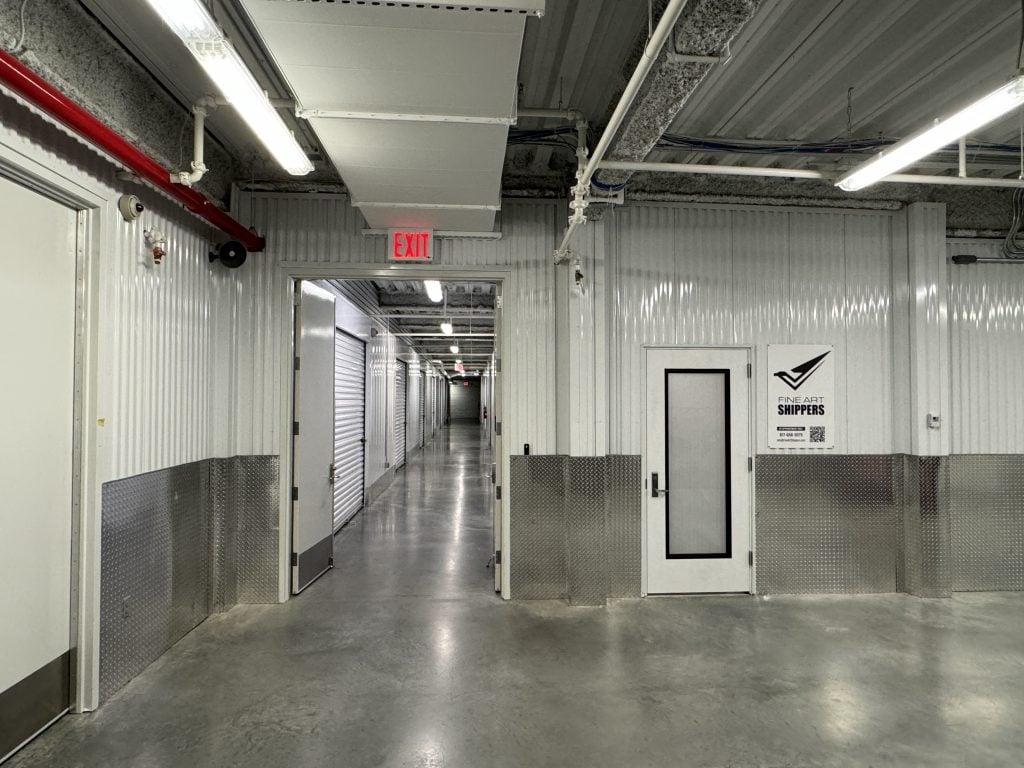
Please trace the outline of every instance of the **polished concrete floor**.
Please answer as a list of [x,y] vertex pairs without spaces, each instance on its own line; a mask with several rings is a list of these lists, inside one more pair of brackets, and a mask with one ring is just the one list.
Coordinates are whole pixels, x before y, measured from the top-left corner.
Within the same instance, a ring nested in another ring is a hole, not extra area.
[[844,597],[700,597],[617,601],[604,608],[573,608],[559,602],[503,602],[491,591],[488,459],[474,427],[456,426],[414,459],[391,488],[338,535],[335,568],[304,594],[282,606],[242,606],[209,619],[95,713],[65,718],[11,761],[12,768],[203,766],[257,768],[402,766],[425,768],[503,766],[1024,766],[1024,594],[959,595],[951,600],[923,600],[900,595]]

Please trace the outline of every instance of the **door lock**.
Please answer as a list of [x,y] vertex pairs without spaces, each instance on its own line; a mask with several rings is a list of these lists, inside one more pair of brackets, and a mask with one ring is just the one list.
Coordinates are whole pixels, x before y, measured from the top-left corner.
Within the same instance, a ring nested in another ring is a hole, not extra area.
[[656,473],[652,473],[651,483],[652,491],[652,498],[657,498],[660,496],[667,496],[670,490],[666,489],[659,489],[658,485],[659,479],[659,474],[655,472]]

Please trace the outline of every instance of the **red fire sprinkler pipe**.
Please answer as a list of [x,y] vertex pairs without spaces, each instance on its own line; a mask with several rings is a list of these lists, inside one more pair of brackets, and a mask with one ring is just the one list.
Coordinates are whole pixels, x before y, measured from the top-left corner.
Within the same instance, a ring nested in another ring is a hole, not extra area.
[[261,252],[265,246],[264,239],[241,224],[218,207],[205,196],[191,188],[172,182],[170,171],[151,158],[29,69],[8,52],[0,50],[0,82],[50,116],[105,152],[141,178],[183,203],[186,208],[241,243],[251,252]]

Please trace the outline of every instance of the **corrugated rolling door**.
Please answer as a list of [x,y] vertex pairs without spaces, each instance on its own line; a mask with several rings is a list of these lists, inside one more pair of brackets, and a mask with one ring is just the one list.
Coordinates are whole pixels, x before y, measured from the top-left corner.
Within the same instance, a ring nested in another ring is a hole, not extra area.
[[333,511],[334,527],[335,532],[362,508],[364,501],[364,465],[365,443],[364,435],[365,413],[365,370],[366,348],[364,342],[338,329],[335,340],[335,417],[334,450],[335,479],[333,489],[334,507]]
[[426,441],[426,390],[429,380],[425,373],[421,377],[421,384],[419,389],[420,421],[420,446],[424,446]]
[[406,428],[408,367],[406,363],[398,361],[396,371],[395,394],[395,416],[394,435],[395,439],[394,458],[395,469],[398,469],[406,464]]

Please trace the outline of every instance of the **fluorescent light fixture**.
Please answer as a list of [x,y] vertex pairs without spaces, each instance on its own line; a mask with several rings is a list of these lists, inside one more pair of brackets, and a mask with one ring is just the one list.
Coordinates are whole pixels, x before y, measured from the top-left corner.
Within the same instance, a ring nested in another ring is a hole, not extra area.
[[448,335],[452,335],[453,331],[453,324],[448,320],[444,320],[440,325],[441,330],[443,334]]
[[906,138],[879,153],[839,180],[837,186],[847,191],[857,191],[875,183],[994,121],[1024,103],[1024,76],[1019,76],[948,118],[940,121],[915,135]]
[[457,354],[459,353],[459,349],[458,345],[453,345],[449,347],[452,354]]
[[443,290],[440,281],[432,280],[428,280],[423,283],[429,300],[435,303],[438,303],[442,301],[444,297]]
[[462,359],[456,358],[455,362],[456,364],[460,364],[463,362]]
[[186,46],[223,95],[279,164],[291,175],[305,175],[313,171],[313,165],[234,48],[227,40],[200,0],[147,0],[151,6]]

